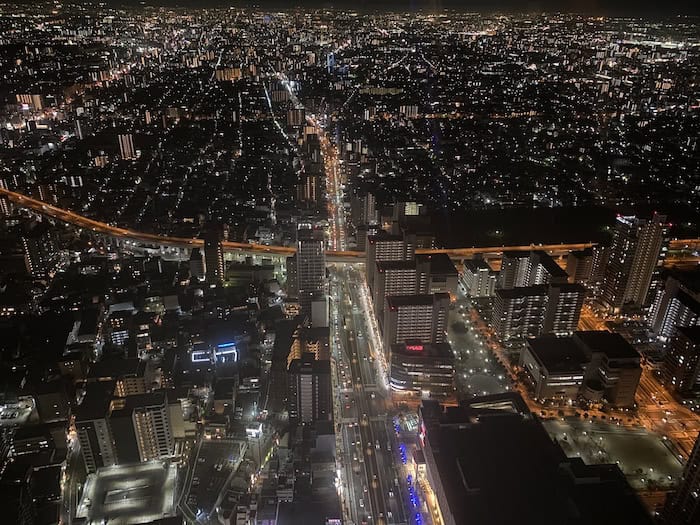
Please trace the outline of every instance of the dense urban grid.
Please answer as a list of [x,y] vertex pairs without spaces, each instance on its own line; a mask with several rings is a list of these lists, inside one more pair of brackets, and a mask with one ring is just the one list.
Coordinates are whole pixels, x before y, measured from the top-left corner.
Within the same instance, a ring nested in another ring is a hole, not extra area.
[[339,9],[186,8],[123,7],[55,1],[21,5],[0,4],[0,486],[5,522],[21,524],[466,525],[546,524],[691,525],[700,523],[700,35],[696,17],[602,18],[566,14],[492,15],[457,12],[365,13]]

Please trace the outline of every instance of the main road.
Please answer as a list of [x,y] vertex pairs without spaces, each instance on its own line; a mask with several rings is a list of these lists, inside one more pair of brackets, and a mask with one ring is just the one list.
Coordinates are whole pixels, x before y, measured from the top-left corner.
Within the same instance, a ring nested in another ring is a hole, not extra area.
[[376,365],[376,355],[368,338],[367,313],[362,306],[361,294],[363,289],[362,276],[360,272],[345,265],[337,265],[331,268],[333,309],[333,342],[337,368],[334,384],[334,396],[338,407],[341,455],[343,467],[343,490],[344,502],[353,522],[357,524],[399,524],[408,523],[405,509],[409,508],[408,496],[399,480],[403,478],[398,469],[398,445],[392,427],[392,405],[385,380]]

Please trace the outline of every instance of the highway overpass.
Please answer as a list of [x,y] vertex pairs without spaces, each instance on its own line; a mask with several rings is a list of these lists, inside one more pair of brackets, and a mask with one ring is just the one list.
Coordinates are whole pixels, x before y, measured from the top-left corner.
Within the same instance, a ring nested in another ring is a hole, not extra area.
[[[17,205],[34,211],[43,215],[101,235],[154,246],[184,248],[203,247],[203,239],[157,235],[120,227],[92,219],[10,190],[0,188],[0,195]],[[488,258],[499,258],[504,251],[528,251],[534,249],[543,250],[555,255],[563,255],[573,250],[581,250],[596,245],[588,243],[535,244],[510,246],[473,247],[445,249],[418,249],[415,253],[424,254],[446,253],[453,259],[468,259],[478,255]],[[296,253],[296,248],[289,246],[276,246],[228,241],[222,243],[225,251],[242,253],[252,255],[285,257]],[[357,251],[326,251],[328,263],[351,263],[364,261],[365,253]],[[670,249],[675,250],[691,250],[700,248],[700,239],[682,239],[671,241]],[[689,259],[697,260],[694,256],[688,255]],[[675,257],[673,261],[679,261],[679,257]]]

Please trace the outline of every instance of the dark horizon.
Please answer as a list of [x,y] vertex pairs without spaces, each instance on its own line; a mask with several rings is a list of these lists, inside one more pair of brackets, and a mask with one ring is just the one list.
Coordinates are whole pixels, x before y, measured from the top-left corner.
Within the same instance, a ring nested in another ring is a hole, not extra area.
[[[623,0],[355,0],[171,0],[105,0],[106,4],[112,7],[132,7],[140,5],[157,7],[212,8],[239,7],[269,9],[347,9],[365,12],[407,12],[452,10],[465,12],[472,11],[483,13],[495,12],[522,13],[557,12],[565,13],[616,16],[653,16],[662,17],[684,15],[700,15],[700,3],[689,0],[672,0],[662,3],[650,0],[640,0],[634,3]],[[36,3],[35,0],[21,0],[15,3]]]

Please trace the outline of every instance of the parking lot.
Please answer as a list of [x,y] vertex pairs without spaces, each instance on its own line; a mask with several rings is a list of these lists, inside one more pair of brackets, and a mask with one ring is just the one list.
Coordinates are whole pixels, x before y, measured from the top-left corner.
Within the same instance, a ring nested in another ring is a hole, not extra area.
[[186,488],[186,495],[184,501],[192,516],[210,516],[216,506],[220,493],[225,486],[228,478],[240,463],[246,448],[244,443],[227,439],[208,439],[203,441],[194,460],[191,475]]
[[643,429],[632,429],[608,423],[572,420],[553,419],[544,422],[545,427],[553,438],[557,440],[569,457],[579,456],[588,464],[616,463],[625,474],[632,486],[639,490],[666,489],[676,486],[683,469],[683,465],[666,444],[662,436]]
[[124,524],[147,523],[163,517],[175,516],[174,491],[177,472],[177,467],[161,460],[140,464],[102,468],[88,477],[76,517],[85,518],[89,522],[107,522],[111,524]]
[[0,427],[5,426],[18,426],[26,423],[31,414],[34,407],[33,399],[29,398],[21,398],[15,403],[0,406]]

